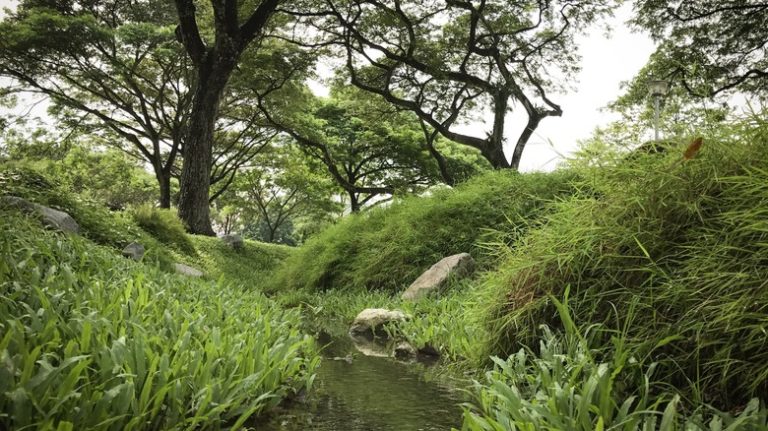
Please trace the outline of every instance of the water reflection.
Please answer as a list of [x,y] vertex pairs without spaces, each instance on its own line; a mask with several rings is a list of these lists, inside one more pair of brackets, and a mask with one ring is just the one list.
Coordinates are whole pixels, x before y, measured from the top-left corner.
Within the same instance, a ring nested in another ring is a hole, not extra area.
[[[319,369],[313,396],[306,404],[299,403],[290,411],[273,419],[267,429],[271,431],[296,431],[301,430],[332,431],[405,431],[418,430],[429,431],[446,430],[460,426],[460,409],[458,404],[462,401],[459,394],[432,382],[424,381],[421,366],[399,362],[387,357],[362,355],[355,346],[362,344],[363,340],[352,341],[349,337],[332,335],[322,332],[316,337],[323,348],[324,360]],[[365,345],[364,349],[373,349],[378,353],[386,352],[386,347]]]

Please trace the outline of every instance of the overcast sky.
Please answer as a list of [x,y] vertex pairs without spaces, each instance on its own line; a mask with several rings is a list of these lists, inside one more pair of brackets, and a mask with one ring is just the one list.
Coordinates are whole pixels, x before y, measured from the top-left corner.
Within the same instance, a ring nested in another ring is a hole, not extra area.
[[[612,31],[607,38],[601,28],[579,38],[578,44],[582,58],[582,70],[574,86],[576,91],[569,94],[551,97],[555,102],[560,104],[564,112],[562,117],[550,117],[543,120],[525,150],[521,165],[521,170],[549,170],[554,168],[561,155],[566,155],[575,149],[578,141],[587,138],[597,126],[606,124],[617,117],[613,114],[600,111],[620,93],[620,83],[632,78],[645,63],[655,46],[646,34],[629,32],[626,23],[632,14],[631,2],[626,2],[611,20]],[[509,146],[506,151],[511,155],[511,146],[524,126],[524,117],[510,114],[506,127]],[[484,136],[484,127],[478,124],[467,127],[467,131],[476,136]],[[0,9],[12,6],[15,0],[0,0]],[[324,91],[320,83],[312,83],[313,90],[321,95]]]

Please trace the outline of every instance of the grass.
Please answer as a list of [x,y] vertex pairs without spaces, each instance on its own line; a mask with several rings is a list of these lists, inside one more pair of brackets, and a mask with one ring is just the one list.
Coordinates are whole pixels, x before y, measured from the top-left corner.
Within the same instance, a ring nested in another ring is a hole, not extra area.
[[213,278],[222,278],[229,281],[239,283],[251,289],[260,289],[268,283],[270,275],[279,264],[294,252],[294,248],[282,245],[263,243],[244,239],[244,247],[235,251],[218,238],[202,236],[188,236],[190,242],[194,251],[190,254],[172,251],[173,256],[179,261],[198,267]]
[[538,345],[537,326],[544,323],[555,329],[561,326],[552,296],[560,297],[567,286],[572,288],[571,310],[577,320],[587,325],[600,324],[614,330],[622,329],[622,322],[610,317],[627,315],[631,304],[637,304],[636,320],[626,328],[627,340],[658,362],[657,378],[691,399],[693,404],[708,403],[723,409],[739,409],[753,397],[768,399],[768,354],[765,329],[768,325],[768,170],[766,128],[742,131],[740,140],[707,138],[699,156],[691,161],[679,163],[684,146],[665,155],[640,156],[605,167],[583,169],[578,184],[579,194],[555,204],[539,225],[533,227],[512,249],[501,243],[498,248],[506,254],[497,269],[486,274],[479,290],[477,313],[484,314],[490,336],[483,353],[507,358],[523,347]]
[[0,340],[0,429],[84,429],[107,430],[180,429],[237,429],[251,418],[275,406],[282,399],[310,385],[318,361],[312,340],[299,332],[299,313],[282,310],[261,294],[236,284],[193,279],[167,274],[156,267],[130,261],[115,254],[113,249],[96,245],[84,238],[42,230],[38,221],[4,209],[0,221]]
[[119,250],[135,240],[147,249],[143,262],[157,266],[168,272],[173,272],[173,262],[181,262],[203,270],[209,280],[222,278],[230,282],[243,284],[250,288],[264,286],[268,274],[294,250],[288,247],[245,240],[245,249],[234,251],[215,238],[186,235],[182,223],[172,210],[166,210],[144,205],[125,212],[108,211],[104,206],[75,194],[69,189],[35,170],[15,167],[2,167],[0,171],[0,187],[4,194],[17,196],[67,212],[80,224],[82,235],[98,244]]
[[[768,430],[768,410],[760,406],[759,399],[752,399],[737,413],[721,412],[708,405],[689,410],[678,394],[665,392],[656,375],[657,364],[645,362],[636,347],[625,338],[625,334],[616,332],[601,325],[590,325],[587,332],[581,332],[570,314],[567,299],[563,302],[550,298],[558,312],[563,333],[554,333],[545,325],[538,331],[541,338],[537,349],[523,348],[506,359],[494,358],[494,368],[487,372],[482,382],[475,382],[473,390],[474,401],[465,405],[462,431],[543,430],[580,431],[605,430],[657,430],[661,431],[684,430],[747,430],[751,431]],[[611,339],[608,347],[603,343],[606,336]]]
[[[307,242],[282,265],[275,274],[270,289],[276,291],[341,289],[346,290],[384,290],[392,292],[404,288],[434,263],[446,256],[462,252],[470,252],[482,267],[487,267],[493,260],[482,246],[483,238],[493,229],[510,220],[516,221],[538,217],[547,202],[559,196],[564,196],[574,191],[570,185],[572,174],[565,172],[550,174],[520,174],[508,172],[492,172],[467,182],[453,190],[439,190],[429,197],[411,197],[385,208],[373,209],[362,214],[351,215]],[[512,241],[523,232],[507,233],[507,240]]]
[[186,232],[186,228],[175,212],[170,209],[157,208],[147,204],[144,204],[134,208],[130,211],[130,215],[133,221],[141,228],[163,244],[167,246],[175,248],[186,253],[192,253],[194,248]]
[[339,322],[348,328],[359,312],[366,308],[384,308],[401,310],[411,317],[407,320],[385,329],[390,337],[405,340],[418,349],[429,346],[440,353],[445,363],[459,364],[476,363],[481,359],[477,357],[477,346],[487,336],[479,320],[471,316],[471,302],[475,296],[470,283],[460,282],[448,287],[438,298],[414,302],[401,300],[398,295],[377,291],[368,292],[362,291],[351,292],[337,289],[321,292],[298,294],[283,294],[278,297],[283,306],[303,308],[306,316],[317,323]]

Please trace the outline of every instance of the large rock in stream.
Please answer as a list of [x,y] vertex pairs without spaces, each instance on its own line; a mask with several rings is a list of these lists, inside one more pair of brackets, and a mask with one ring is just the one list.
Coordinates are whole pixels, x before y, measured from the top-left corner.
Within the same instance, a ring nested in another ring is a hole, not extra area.
[[391,310],[379,308],[369,308],[360,312],[354,320],[349,330],[350,334],[355,335],[373,333],[379,328],[386,323],[404,321],[409,317],[400,310]]
[[423,297],[427,295],[431,292],[440,289],[450,278],[460,278],[470,275],[474,269],[475,263],[470,254],[466,253],[461,253],[444,258],[435,264],[415,280],[401,296],[402,299],[409,300],[415,300]]
[[39,216],[45,225],[63,232],[72,233],[78,233],[80,228],[78,224],[68,213],[31,202],[19,197],[13,196],[4,196],[0,198],[0,205],[15,207],[27,212],[33,213]]

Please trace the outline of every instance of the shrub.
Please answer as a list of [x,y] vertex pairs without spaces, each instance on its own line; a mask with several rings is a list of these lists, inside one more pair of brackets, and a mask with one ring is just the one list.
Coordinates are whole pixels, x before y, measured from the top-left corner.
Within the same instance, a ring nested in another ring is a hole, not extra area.
[[[510,220],[514,223],[537,218],[548,201],[573,192],[570,182],[574,177],[570,172],[523,174],[508,172],[492,172],[465,183],[453,190],[435,191],[430,197],[409,197],[386,208],[373,209],[361,214],[351,215],[308,241],[279,268],[273,280],[272,289],[338,289],[397,290],[410,283],[421,273],[443,257],[462,252],[471,252],[481,266],[489,264],[494,259],[485,253],[482,245],[484,234]],[[519,231],[506,239],[511,242]]]
[[115,213],[108,210],[103,206],[80,196],[51,178],[31,168],[10,165],[0,168],[0,188],[4,194],[18,196],[40,204],[59,209],[68,213],[75,219],[82,229],[82,235],[100,244],[120,248],[133,241],[139,240],[142,236],[142,232],[130,221],[125,219],[121,213]]

